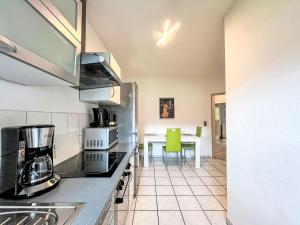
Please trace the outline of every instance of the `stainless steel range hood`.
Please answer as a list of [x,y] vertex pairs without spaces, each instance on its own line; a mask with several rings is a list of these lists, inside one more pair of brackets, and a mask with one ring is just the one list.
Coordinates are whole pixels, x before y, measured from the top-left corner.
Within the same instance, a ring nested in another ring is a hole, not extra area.
[[83,90],[108,87],[117,86],[121,86],[122,82],[117,74],[120,74],[120,69],[118,65],[111,54],[104,52],[91,52],[89,53],[82,53],[81,59],[80,76],[80,85],[79,90]]

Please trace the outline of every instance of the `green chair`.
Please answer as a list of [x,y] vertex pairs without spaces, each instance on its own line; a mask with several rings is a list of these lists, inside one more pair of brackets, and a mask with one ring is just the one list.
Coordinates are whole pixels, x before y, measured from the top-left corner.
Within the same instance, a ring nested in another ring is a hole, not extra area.
[[166,165],[167,165],[167,163],[165,159],[165,153],[167,158],[168,153],[177,153],[177,162],[178,160],[178,153],[180,153],[180,157],[181,167],[182,165],[182,153],[181,136],[181,132],[180,128],[169,128],[167,129],[166,140],[166,146],[163,146],[163,159]]
[[[152,152],[151,153],[151,157],[153,160],[153,144],[152,143],[148,143],[148,151]],[[143,150],[144,152],[144,145],[145,144],[141,143],[139,145],[139,150]]]
[[[191,150],[195,151],[195,143],[183,143],[182,145],[184,152],[184,159],[185,157],[185,151],[187,150]],[[198,126],[196,128],[196,135],[197,137],[201,137],[202,131],[202,127]]]

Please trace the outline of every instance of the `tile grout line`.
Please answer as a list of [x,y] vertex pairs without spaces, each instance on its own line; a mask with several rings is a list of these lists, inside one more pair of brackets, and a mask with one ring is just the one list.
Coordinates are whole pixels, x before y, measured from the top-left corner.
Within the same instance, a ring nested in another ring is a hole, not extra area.
[[[178,205],[180,213],[181,214],[184,225],[186,225],[186,223],[181,209],[177,196],[175,191],[174,186],[171,179],[168,168],[167,167],[167,172],[169,176],[170,181],[172,186],[173,192],[174,190],[174,195],[176,199],[176,201]],[[182,173],[181,170],[180,172]]]

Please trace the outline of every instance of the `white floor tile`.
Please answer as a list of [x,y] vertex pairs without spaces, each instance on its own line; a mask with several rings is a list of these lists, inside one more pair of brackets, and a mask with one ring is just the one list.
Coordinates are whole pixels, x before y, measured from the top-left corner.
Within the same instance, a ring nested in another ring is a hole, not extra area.
[[195,177],[187,177],[186,179],[189,185],[204,185],[204,183],[199,179],[201,178]]
[[207,171],[216,170],[216,167],[208,165],[205,166],[204,164],[203,169],[204,167]]
[[141,177],[140,180],[140,185],[155,185],[155,181],[154,177]]
[[206,186],[190,186],[190,187],[192,190],[195,196],[196,195],[212,195],[212,194]]
[[155,211],[135,211],[134,215],[133,224],[134,225],[158,225],[158,221],[157,212]]
[[135,209],[138,210],[157,210],[156,196],[137,196],[136,207]]
[[217,177],[215,176],[221,177],[225,175],[221,172],[217,170],[211,170],[213,171],[208,171],[211,175]]
[[182,210],[202,210],[195,196],[177,196],[177,200],[180,208]]
[[184,222],[180,211],[158,211],[159,219],[159,225],[184,225]]
[[182,173],[184,176],[185,177],[197,177],[197,175],[194,171],[190,170],[186,170],[188,171],[182,171]]
[[162,170],[157,170],[159,171],[155,171],[155,177],[169,177],[169,173],[165,170],[166,171]]
[[209,219],[212,225],[226,225],[226,211],[207,211],[205,212]]
[[168,196],[174,196],[175,194],[172,186],[156,186],[156,191],[157,195]]
[[176,195],[193,195],[193,193],[190,188],[189,186],[173,186],[174,190]]
[[211,177],[201,177],[200,179],[202,180],[205,185],[221,185],[215,178]]
[[166,170],[166,166],[155,166],[155,170],[157,171],[158,170]]
[[147,195],[145,196],[150,195],[154,195],[155,197],[156,193],[155,186],[139,186],[138,195]]
[[132,225],[133,221],[134,211],[129,211],[127,216],[126,223],[124,224],[128,225]]
[[181,171],[168,171],[170,177],[183,177],[183,175]]
[[141,174],[142,177],[154,177],[154,171],[142,171]]
[[171,185],[171,182],[169,178],[165,178],[157,177],[155,178],[156,182],[156,185],[160,185],[158,186],[163,185]]
[[224,210],[224,208],[222,206],[217,200],[214,196],[196,196],[200,204],[204,211],[205,210]]
[[184,178],[180,178],[172,177],[171,179],[172,185],[188,185],[185,179]]
[[158,211],[159,210],[179,210],[179,207],[175,196],[157,196]]
[[184,217],[185,225],[210,225],[209,221],[208,220],[203,211],[182,211],[183,217]]
[[211,175],[206,171],[195,171],[198,176],[203,177],[211,177]]
[[227,196],[215,196],[215,197],[224,208],[225,209],[227,210]]
[[223,185],[227,185],[227,181],[226,177],[215,177],[215,179],[217,179],[219,183]]
[[228,193],[226,193],[226,189],[222,186],[207,186],[209,190],[214,194],[212,195],[219,195],[224,196]]
[[178,166],[169,166],[168,164],[167,169],[169,171],[180,171],[180,167]]
[[181,171],[189,171],[194,169],[190,166],[186,165],[185,165],[183,167],[182,165]]

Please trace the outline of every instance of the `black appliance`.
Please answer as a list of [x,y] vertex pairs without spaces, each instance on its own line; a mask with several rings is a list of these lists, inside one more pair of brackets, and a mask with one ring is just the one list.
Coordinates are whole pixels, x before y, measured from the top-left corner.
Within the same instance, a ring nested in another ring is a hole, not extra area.
[[126,154],[126,152],[113,152],[93,150],[84,150],[84,151],[63,162],[59,164],[55,167],[55,172],[63,178],[89,177],[111,177]]
[[107,110],[106,109],[96,108],[92,108],[94,119],[94,121],[89,125],[92,127],[107,127],[109,124],[109,114]]
[[116,126],[117,124],[117,118],[116,114],[112,113],[110,113],[109,116],[109,126]]
[[0,192],[3,197],[16,198],[22,198],[34,196],[55,187],[59,183],[60,179],[53,171],[53,147],[54,131],[55,127],[52,125],[36,125],[32,126],[10,127],[2,128],[1,137],[2,143],[0,153],[0,165],[1,163],[0,171],[1,177],[0,188]]

